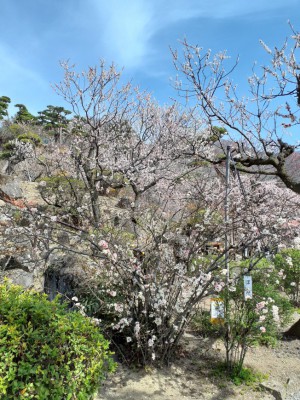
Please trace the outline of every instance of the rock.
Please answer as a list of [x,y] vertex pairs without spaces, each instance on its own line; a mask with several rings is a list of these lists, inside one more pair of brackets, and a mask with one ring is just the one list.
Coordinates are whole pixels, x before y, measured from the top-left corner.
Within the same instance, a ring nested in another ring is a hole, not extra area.
[[27,159],[26,161],[22,161],[15,165],[13,169],[15,170],[13,172],[15,176],[16,176],[22,181],[34,181],[41,176],[44,172],[45,167],[37,162],[35,159]]
[[[9,218],[5,215],[1,215],[0,218],[0,226],[6,227],[10,226],[10,218]],[[4,206],[6,206],[6,204],[4,201]]]
[[0,173],[2,174],[6,174],[7,168],[8,170],[9,161],[7,160],[0,160]]
[[57,233],[57,240],[60,244],[68,246],[69,244],[70,246],[70,239],[68,233],[64,231]]
[[259,385],[262,390],[269,392],[273,397],[274,395],[274,399],[279,400],[284,400],[285,398],[285,394],[284,396],[285,391],[283,387],[276,382],[270,381],[269,382],[261,383]]
[[[42,198],[39,192],[38,187],[38,182],[29,182],[25,181],[25,182],[20,181],[9,175],[0,174],[0,190],[2,193],[3,198],[8,197],[8,201],[13,200],[22,199],[24,204],[33,205],[44,205],[45,203]],[[1,201],[0,207],[4,206],[2,199]]]
[[119,201],[116,206],[117,207],[121,208],[122,209],[130,209],[131,207],[131,201],[130,199],[125,197],[121,197]]
[[5,271],[18,270],[22,270],[26,272],[30,272],[27,265],[23,265],[19,260],[12,256],[5,256],[4,258],[0,259],[0,265],[1,269]]
[[15,179],[15,178],[9,175],[0,174],[0,189],[8,196],[12,198],[17,199],[22,197],[22,191],[20,187],[20,184],[19,180]]
[[23,286],[25,288],[30,289],[34,287],[34,278],[32,273],[31,272],[27,272],[23,270],[19,269],[16,269],[12,271],[6,271],[5,273],[5,277],[9,278],[14,284]]
[[24,200],[25,204],[27,204],[30,206],[45,205],[45,203],[41,196],[39,191],[38,188],[38,183],[36,182],[20,182],[20,187],[22,195],[22,197]]
[[76,254],[65,254],[62,252],[52,252],[47,261],[47,268],[44,274],[45,278],[45,292],[49,295],[50,299],[54,298],[57,293],[61,293],[70,297],[76,294],[76,289],[83,287],[93,287],[93,285],[97,286],[101,272],[98,263],[94,262],[87,256]]
[[36,267],[33,272],[33,282],[32,289],[38,292],[44,292],[44,285],[45,279],[44,268],[44,264],[41,265]]
[[284,333],[284,336],[289,337],[300,339],[300,319],[290,327],[289,330]]

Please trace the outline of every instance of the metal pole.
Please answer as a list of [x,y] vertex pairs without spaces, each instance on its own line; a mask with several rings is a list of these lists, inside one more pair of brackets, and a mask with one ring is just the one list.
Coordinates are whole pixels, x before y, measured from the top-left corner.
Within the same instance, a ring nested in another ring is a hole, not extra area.
[[231,151],[231,147],[227,145],[226,164],[226,173],[225,194],[225,201],[224,205],[225,213],[225,220],[224,218],[225,226],[225,238],[224,242],[225,248],[225,268],[227,272],[227,287],[229,283],[229,242],[228,233],[229,211],[229,200],[230,178],[230,165]]
[[225,340],[226,356],[227,371],[229,372],[231,369],[231,364],[232,360],[231,357],[230,344],[231,340],[230,336],[231,328],[230,330],[229,307],[229,280],[230,276],[229,271],[229,240],[228,236],[229,208],[229,200],[230,178],[230,169],[231,147],[227,145],[226,164],[226,172],[225,193],[225,197],[224,206],[225,216],[224,220],[225,224],[225,233],[224,237],[225,255],[226,280],[225,305],[224,303],[225,309],[225,318],[226,336]]

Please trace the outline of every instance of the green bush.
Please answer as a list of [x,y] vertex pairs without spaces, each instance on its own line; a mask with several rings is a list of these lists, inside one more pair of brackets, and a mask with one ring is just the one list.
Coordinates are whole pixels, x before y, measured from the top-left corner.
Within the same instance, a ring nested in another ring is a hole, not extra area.
[[231,267],[232,276],[237,275],[230,280],[230,285],[220,292],[218,296],[223,302],[225,310],[223,329],[220,328],[226,351],[226,365],[229,373],[234,372],[239,374],[242,370],[245,356],[248,349],[256,344],[261,344],[274,346],[280,336],[280,331],[290,319],[293,309],[288,299],[278,292],[277,276],[277,272],[272,263],[266,259],[254,260],[254,268],[251,272],[252,280],[252,289],[253,293],[252,298],[244,299],[244,280],[242,275],[240,275],[245,267],[250,267],[249,260],[240,263],[240,267],[235,262]]
[[9,124],[9,122],[7,121],[3,124],[2,122],[2,125],[0,129],[0,144],[2,145],[8,142],[9,141],[13,141],[19,135],[23,133],[24,133],[24,127],[20,125],[16,124]]
[[95,392],[107,373],[113,370],[115,366],[111,358],[111,354],[108,349],[109,344],[99,332],[98,328],[93,325],[88,319],[77,312],[68,311],[66,304],[62,304],[58,297],[52,302],[48,301],[46,295],[26,290],[21,287],[13,285],[6,281],[0,287],[0,398],[8,400],[18,399],[59,400],[83,400],[92,399]]
[[9,141],[7,142],[3,145],[3,149],[9,151],[11,151],[15,149],[15,143],[13,141]]
[[27,143],[31,143],[37,146],[40,144],[41,144],[42,141],[39,135],[35,133],[31,132],[26,132],[28,133],[24,133],[17,136],[17,139],[22,142]]
[[6,160],[10,158],[12,154],[11,151],[5,150],[3,151],[1,151],[0,154],[0,159],[2,160]]
[[299,306],[300,304],[300,249],[285,249],[275,256],[274,261],[275,266],[278,274],[278,279],[280,284],[284,289],[284,290],[291,300],[294,305]]
[[203,337],[220,337],[222,334],[223,330],[223,326],[218,324],[212,324],[210,311],[208,311],[200,309],[196,311],[191,320],[189,324],[189,329],[194,332],[194,333]]
[[25,127],[21,125],[14,123],[10,125],[8,129],[11,134],[12,134],[13,138],[17,138],[16,137],[25,133]]
[[230,378],[229,379],[237,386],[243,385],[255,387],[259,383],[268,378],[268,375],[260,373],[261,372],[256,372],[249,368],[243,368],[239,369],[235,367],[231,370],[229,374],[228,373],[227,367],[226,363],[221,363],[213,370],[213,375],[222,380]]

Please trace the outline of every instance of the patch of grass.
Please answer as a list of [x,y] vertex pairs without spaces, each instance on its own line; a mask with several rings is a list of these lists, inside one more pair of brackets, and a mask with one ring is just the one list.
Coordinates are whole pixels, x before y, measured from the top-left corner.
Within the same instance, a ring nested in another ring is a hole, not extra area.
[[246,385],[249,386],[254,386],[259,383],[268,378],[268,376],[259,372],[256,372],[249,368],[241,368],[238,366],[234,366],[229,372],[225,363],[222,363],[217,365],[217,366],[213,371],[214,376],[220,379],[224,379],[232,381],[236,386]]

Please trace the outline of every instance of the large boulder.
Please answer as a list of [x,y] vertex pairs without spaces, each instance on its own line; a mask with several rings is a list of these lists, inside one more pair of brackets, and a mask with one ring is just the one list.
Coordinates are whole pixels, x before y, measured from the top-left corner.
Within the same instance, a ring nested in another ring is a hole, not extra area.
[[21,204],[33,206],[42,205],[46,205],[42,198],[39,191],[37,182],[21,181],[13,176],[2,174],[0,174],[0,199],[9,202],[13,204],[15,200],[21,200],[21,203],[17,202],[16,205],[19,203]]

